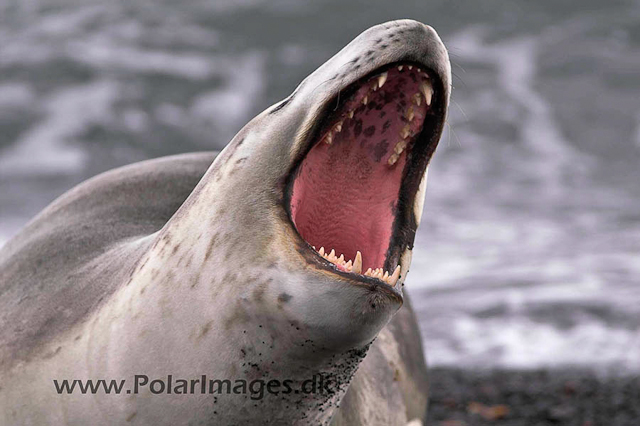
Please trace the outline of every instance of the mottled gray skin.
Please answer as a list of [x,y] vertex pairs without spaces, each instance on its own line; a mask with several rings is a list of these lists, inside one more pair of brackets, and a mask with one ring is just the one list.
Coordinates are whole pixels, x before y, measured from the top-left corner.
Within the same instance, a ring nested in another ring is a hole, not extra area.
[[[448,103],[450,74],[447,53],[433,29],[414,21],[397,21],[370,28],[305,80],[284,104],[276,105],[252,120],[212,163],[213,153],[190,154],[143,162],[105,173],[76,187],[50,205],[0,251],[0,425],[200,424],[205,425],[265,424],[402,425],[425,414],[427,393],[426,371],[418,330],[407,300],[400,312],[401,299],[381,286],[373,288],[314,266],[300,250],[299,239],[282,206],[283,183],[327,101],[344,87],[386,63],[407,60],[422,63],[438,73],[446,88],[438,101]],[[252,401],[248,395],[151,395],[147,387],[138,394],[57,395],[52,379],[126,379],[131,384],[136,373],[155,378],[198,378],[203,374],[216,379],[289,379],[293,389],[316,373],[330,374],[338,385],[334,394],[282,394]],[[402,282],[408,271],[412,251],[407,247],[401,258]],[[419,223],[425,185],[421,186],[414,208]],[[376,48],[377,56],[366,54]],[[379,50],[382,39],[387,48]]]

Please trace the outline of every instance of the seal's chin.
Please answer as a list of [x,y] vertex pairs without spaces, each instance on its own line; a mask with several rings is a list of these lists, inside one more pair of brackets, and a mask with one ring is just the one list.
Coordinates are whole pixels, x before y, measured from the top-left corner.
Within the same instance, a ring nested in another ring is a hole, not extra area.
[[443,109],[436,107],[440,82],[435,74],[414,64],[402,63],[383,67],[338,93],[319,118],[318,123],[305,153],[289,177],[287,205],[291,220],[300,236],[321,260],[320,265],[359,280],[381,282],[394,287],[398,281],[402,269],[399,264],[403,251],[412,246],[417,224],[414,207],[420,182],[438,139],[443,118]]

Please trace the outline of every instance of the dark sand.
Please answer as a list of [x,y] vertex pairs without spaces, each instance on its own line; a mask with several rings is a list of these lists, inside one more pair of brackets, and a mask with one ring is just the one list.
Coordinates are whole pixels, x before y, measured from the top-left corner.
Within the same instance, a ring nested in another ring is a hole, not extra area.
[[535,371],[499,370],[481,372],[444,368],[430,369],[430,402],[427,426],[464,426],[477,425],[530,426],[553,425],[598,426],[640,426],[640,375],[620,375],[599,377],[589,370],[539,370]]

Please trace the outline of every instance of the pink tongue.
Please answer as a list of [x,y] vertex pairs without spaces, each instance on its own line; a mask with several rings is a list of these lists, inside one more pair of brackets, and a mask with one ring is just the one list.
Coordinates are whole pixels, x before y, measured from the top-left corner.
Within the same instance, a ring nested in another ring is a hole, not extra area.
[[[420,131],[427,109],[423,96],[419,107],[413,95],[419,92],[420,73],[407,70],[400,72],[394,68],[389,71],[385,85],[376,91],[371,90],[374,80],[363,85],[352,98],[345,102],[340,118],[332,122],[332,127],[342,119],[342,130],[338,132],[327,130],[332,136],[331,144],[327,144],[325,139],[316,144],[304,159],[294,182],[291,203],[292,218],[301,236],[317,249],[324,247],[327,252],[334,248],[337,256],[344,254],[345,260],[354,259],[358,249],[363,254],[363,269],[383,267],[392,232],[393,224],[403,172],[409,149],[405,148],[394,163],[389,165],[389,159],[394,153],[394,147],[405,138],[407,144],[411,143],[413,136]],[[353,117],[349,119],[349,111],[354,111]],[[367,105],[362,103],[366,95]]]

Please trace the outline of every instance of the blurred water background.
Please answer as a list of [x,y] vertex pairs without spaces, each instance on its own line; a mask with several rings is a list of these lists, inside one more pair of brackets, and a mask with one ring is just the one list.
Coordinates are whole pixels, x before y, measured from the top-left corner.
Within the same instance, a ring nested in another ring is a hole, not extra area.
[[430,169],[427,199],[408,285],[417,309],[430,365],[531,368],[569,365],[604,370],[640,370],[640,7],[637,1],[432,1],[244,0],[172,1],[0,0],[0,245],[37,212],[73,185],[110,168],[163,155],[220,148],[253,116],[290,93],[302,79],[364,29],[390,19],[413,18],[434,26],[449,49],[455,75],[449,123]]

